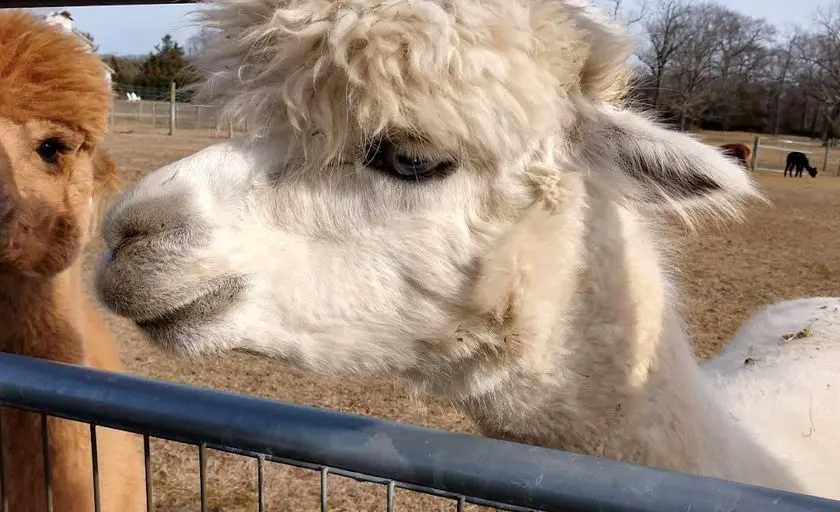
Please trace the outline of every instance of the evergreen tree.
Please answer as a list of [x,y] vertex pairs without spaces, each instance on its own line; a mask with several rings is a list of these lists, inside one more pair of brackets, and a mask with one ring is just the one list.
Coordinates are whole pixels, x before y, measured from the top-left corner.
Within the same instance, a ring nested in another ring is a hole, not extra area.
[[155,46],[155,52],[150,53],[141,66],[140,73],[135,83],[139,86],[161,90],[168,90],[173,80],[179,89],[193,82],[194,78],[186,60],[184,48],[168,34],[162,38],[161,43]]

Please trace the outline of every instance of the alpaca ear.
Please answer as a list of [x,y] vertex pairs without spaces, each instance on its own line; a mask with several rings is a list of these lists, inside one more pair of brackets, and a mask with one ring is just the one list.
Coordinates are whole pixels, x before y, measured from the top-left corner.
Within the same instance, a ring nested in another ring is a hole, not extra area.
[[603,184],[605,188],[632,200],[653,206],[670,206],[679,209],[695,206],[737,214],[741,202],[750,198],[762,199],[750,175],[734,161],[717,149],[701,142],[690,135],[667,129],[641,114],[602,103],[582,105],[579,111],[582,117],[578,139],[579,151],[573,151],[593,179]]
[[116,193],[120,187],[118,172],[115,164],[111,157],[101,146],[97,146],[92,157],[93,163],[94,185],[94,196],[101,197]]

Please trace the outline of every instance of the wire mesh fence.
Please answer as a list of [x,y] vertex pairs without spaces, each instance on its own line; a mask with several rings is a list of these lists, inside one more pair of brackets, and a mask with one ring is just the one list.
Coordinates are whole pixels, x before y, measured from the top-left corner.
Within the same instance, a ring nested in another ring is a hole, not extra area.
[[[818,174],[835,176],[840,174],[840,149],[831,144],[821,143],[796,137],[786,137],[760,136],[759,141],[756,168],[759,170],[784,173],[787,167],[788,155],[793,152],[802,153],[807,159],[809,165],[818,169]],[[808,173],[804,172],[803,176],[808,177]]]
[[119,99],[114,101],[111,113],[109,131],[116,133],[151,133],[164,134],[172,132],[174,136],[179,134],[215,137],[228,137],[245,131],[245,127],[240,125],[228,125],[220,122],[217,108],[213,106],[185,103],[175,103],[175,108],[171,109],[171,103],[160,101],[145,101],[135,102]]
[[[828,177],[840,176],[840,147],[837,139],[832,139],[826,144],[817,138],[804,136],[759,134],[748,132],[701,131],[696,133],[705,143],[715,146],[726,144],[744,144],[751,150],[747,160],[748,167],[757,171],[783,174],[787,165],[788,155],[793,152],[800,152],[806,157],[810,166],[818,168],[818,177]],[[802,176],[809,177],[806,171]]]
[[[265,492],[265,465],[279,463],[318,472],[320,484],[319,509],[328,510],[329,476],[336,475],[381,485],[382,507],[389,511],[397,509],[398,491],[422,492],[451,500],[451,510],[463,511],[468,503],[504,510],[621,511],[727,510],[758,511],[840,511],[840,502],[719,480],[665,471],[554,450],[378,420],[371,418],[75,366],[0,352],[0,405],[41,413],[43,447],[49,437],[47,415],[90,424],[90,444],[97,447],[97,427],[115,428],[143,436],[147,510],[155,510],[155,494],[151,478],[150,438],[160,438],[195,446],[198,451],[199,510],[209,512],[207,469],[208,451],[217,450],[256,460],[256,499],[249,510],[269,510]],[[99,510],[97,448],[93,449],[91,484],[96,488],[94,510]],[[5,477],[8,470],[0,459],[0,485],[3,491],[3,512],[7,512]],[[43,488],[49,497],[52,482],[47,471]],[[44,466],[49,467],[49,450],[43,450]],[[6,434],[0,424],[0,436]]]
[[[218,107],[185,101],[181,101],[182,95],[176,90],[136,86],[116,83],[113,87],[115,96],[109,120],[109,130],[114,133],[134,133],[187,135],[217,137],[230,137],[247,131],[247,127],[242,124],[228,124],[221,121]],[[176,102],[170,101],[174,95]]]

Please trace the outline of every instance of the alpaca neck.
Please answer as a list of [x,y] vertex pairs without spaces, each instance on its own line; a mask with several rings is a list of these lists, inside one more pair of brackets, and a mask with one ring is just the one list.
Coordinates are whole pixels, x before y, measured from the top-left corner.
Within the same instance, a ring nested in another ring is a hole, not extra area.
[[506,382],[488,392],[461,400],[458,404],[475,422],[484,435],[494,438],[614,459],[646,466],[685,472],[795,491],[801,490],[786,470],[759,447],[715,399],[709,385],[689,350],[676,319],[666,319],[667,326],[651,364],[641,378],[630,377],[634,368],[619,359],[597,361],[589,359],[598,366],[558,366],[546,373],[521,370],[511,375]]
[[81,342],[81,327],[84,321],[83,305],[86,298],[82,287],[80,265],[76,264],[59,274],[49,278],[33,278],[14,275],[0,274],[0,325],[4,326],[0,336],[0,351],[76,364],[84,362],[84,354]]
[[[0,274],[0,351],[72,364],[86,363],[82,337],[86,320],[84,312],[86,298],[82,286],[80,266],[78,264],[51,278],[27,278]],[[17,469],[7,476],[8,492],[7,498],[11,510],[47,510],[47,505],[43,486],[44,478],[42,417],[39,413],[3,406],[0,411],[4,428],[2,447],[5,464]],[[78,511],[91,509],[93,501],[90,464],[91,456],[88,442],[89,430],[85,424],[47,416],[49,458],[51,470],[53,504],[56,510]]]
[[[552,216],[534,216],[521,223],[517,232],[533,232],[532,239],[517,238],[516,268],[541,269],[536,280],[523,273],[514,281],[517,301],[503,301],[511,306],[491,346],[498,347],[504,356],[494,368],[486,360],[472,368],[472,381],[483,384],[467,388],[455,400],[488,436],[661,468],[791,489],[795,486],[779,465],[757,446],[716,400],[692,353],[683,324],[671,301],[673,294],[660,266],[661,258],[648,227],[639,214],[618,206],[591,186],[585,194],[581,192],[571,196],[588,198],[585,206],[568,201],[556,225],[551,226]],[[562,243],[575,233],[579,233],[579,244]]]

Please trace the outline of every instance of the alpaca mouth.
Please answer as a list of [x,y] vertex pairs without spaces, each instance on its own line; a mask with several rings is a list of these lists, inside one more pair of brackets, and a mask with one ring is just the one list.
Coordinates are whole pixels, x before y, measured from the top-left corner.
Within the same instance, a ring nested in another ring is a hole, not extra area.
[[215,280],[208,285],[207,289],[189,301],[149,318],[135,319],[134,323],[141,329],[151,334],[167,330],[173,327],[187,323],[194,324],[203,323],[227,311],[237,300],[247,288],[245,280],[242,276],[225,276]]

